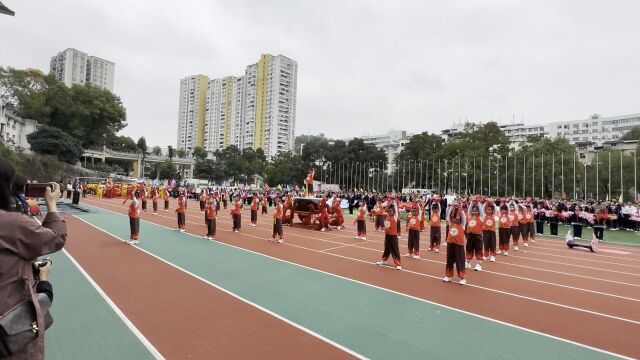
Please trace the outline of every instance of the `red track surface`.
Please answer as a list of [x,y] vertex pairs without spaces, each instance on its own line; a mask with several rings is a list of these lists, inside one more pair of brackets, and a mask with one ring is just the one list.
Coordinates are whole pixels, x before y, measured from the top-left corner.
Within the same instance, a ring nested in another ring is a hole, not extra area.
[[[285,244],[279,245],[263,240],[271,235],[271,215],[259,217],[257,228],[248,227],[248,216],[243,216],[243,228],[240,234],[230,233],[230,218],[224,210],[218,216],[218,233],[217,240],[282,259],[357,280],[562,338],[632,357],[640,357],[640,347],[636,346],[637,336],[640,331],[640,249],[605,245],[604,248],[620,250],[630,253],[617,255],[598,253],[594,254],[566,248],[560,241],[541,238],[524,251],[513,252],[507,257],[499,256],[496,263],[483,262],[484,271],[468,273],[469,285],[464,287],[438,281],[443,274],[445,254],[422,252],[423,259],[419,260],[404,258],[402,272],[374,266],[370,264],[379,258],[382,251],[383,234],[369,233],[367,241],[353,239],[354,230],[350,229],[323,233],[295,227],[285,227]],[[203,216],[197,209],[197,202],[192,201],[187,212],[187,231],[196,235],[203,235],[205,231]],[[112,200],[87,198],[87,204],[126,214],[126,209],[118,199]],[[174,212],[162,212],[158,215],[142,214],[143,220],[174,228],[176,224]],[[161,342],[151,341],[162,350],[162,339],[157,339]],[[425,232],[422,236],[421,248],[427,240]],[[123,291],[113,287],[114,294]],[[239,311],[236,318],[245,317]],[[140,254],[135,253],[136,262]],[[403,237],[401,244],[407,243]],[[407,247],[402,244],[401,251]]]

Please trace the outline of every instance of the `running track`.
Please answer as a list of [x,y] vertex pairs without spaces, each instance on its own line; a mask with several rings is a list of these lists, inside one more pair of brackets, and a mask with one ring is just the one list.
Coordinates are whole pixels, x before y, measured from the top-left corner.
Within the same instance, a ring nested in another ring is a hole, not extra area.
[[[640,248],[607,245],[602,247],[620,253],[590,253],[567,249],[561,241],[541,238],[524,251],[510,253],[508,257],[499,256],[496,263],[483,262],[484,271],[468,273],[468,286],[442,283],[445,254],[422,252],[422,260],[403,258],[403,272],[372,265],[382,252],[383,234],[373,232],[369,222],[368,241],[355,240],[350,218],[345,219],[348,230],[321,232],[295,227],[285,227],[285,243],[280,245],[265,241],[271,232],[271,215],[259,216],[257,229],[248,226],[248,210],[243,215],[243,228],[240,234],[232,233],[228,213],[222,209],[218,217],[217,243],[171,231],[176,225],[173,200],[170,212],[142,215],[141,245],[136,249],[118,241],[128,236],[128,222],[122,200],[86,198],[82,203],[100,209],[91,213],[67,218],[71,235],[66,248],[70,254],[116,305],[158,354],[167,358],[211,358],[214,353],[221,358],[337,358],[360,357],[383,358],[394,354],[401,358],[464,358],[481,353],[494,358],[551,357],[597,358],[618,355],[640,358],[637,336],[640,331]],[[197,236],[205,234],[204,222],[196,201],[190,201],[187,213],[187,232]],[[438,310],[432,313],[424,312],[427,305]],[[421,246],[424,250],[427,233],[423,232]],[[401,251],[406,249],[406,236],[401,241]]]

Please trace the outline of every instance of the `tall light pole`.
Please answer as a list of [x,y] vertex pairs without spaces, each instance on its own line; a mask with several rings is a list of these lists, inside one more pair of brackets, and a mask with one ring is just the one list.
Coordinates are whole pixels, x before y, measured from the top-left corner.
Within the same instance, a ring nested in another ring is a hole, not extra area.
[[15,12],[6,7],[0,0],[0,14],[3,14],[11,16],[15,16]]

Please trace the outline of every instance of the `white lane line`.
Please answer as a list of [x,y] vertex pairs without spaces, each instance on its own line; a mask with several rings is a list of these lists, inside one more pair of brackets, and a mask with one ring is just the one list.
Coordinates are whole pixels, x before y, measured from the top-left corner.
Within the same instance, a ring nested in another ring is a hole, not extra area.
[[158,351],[155,347],[142,333],[128,318],[100,287],[74,258],[69,254],[67,250],[63,249],[63,252],[77,268],[88,281],[123,322],[133,333],[138,339],[147,349],[155,359],[161,360],[165,360],[164,356]]
[[[223,288],[187,270],[156,255],[139,247],[133,246],[132,247],[153,257],[199,280],[233,297],[266,313],[315,337],[359,359],[366,359],[368,358],[315,332],[303,326],[291,321],[286,318],[234,293]],[[123,241],[125,240],[81,218],[74,215],[74,217],[102,232],[111,236],[119,241]],[[153,224],[160,227],[162,225]],[[188,234],[194,237],[196,236],[192,234]],[[149,222],[144,220],[142,221]]]
[[[251,250],[246,249],[216,240],[213,242],[247,252],[306,269],[342,279],[388,292],[455,311],[525,331],[568,343],[612,356],[628,359],[632,358],[577,342],[527,328],[517,325],[448,306],[443,304],[424,299],[400,292],[364,282],[328,272],[292,262]],[[330,253],[325,253],[319,250],[310,249],[287,243],[283,243],[286,245],[297,247],[327,255],[343,258],[354,261],[371,264],[371,262]],[[166,263],[190,274],[189,272],[143,249],[136,248]],[[119,238],[96,226],[82,219],[79,219],[90,225],[112,236],[118,240]],[[153,225],[165,228],[171,230],[175,229],[163,225],[154,223],[147,220],[141,220]],[[408,271],[421,276],[439,278],[431,275]],[[493,291],[493,289],[485,288],[474,285],[466,285],[486,290]],[[564,305],[559,306],[574,310],[581,311],[580,309]],[[104,210],[126,217],[126,215],[111,210],[105,209]],[[240,235],[263,239],[257,236],[244,233]],[[216,287],[217,286],[197,276],[192,274],[195,277]],[[194,238],[202,239],[198,236],[190,233],[186,233]],[[635,322],[633,320],[621,319],[625,321]],[[530,298],[531,300],[536,301],[537,299]],[[520,296],[513,294],[517,297],[521,297]]]

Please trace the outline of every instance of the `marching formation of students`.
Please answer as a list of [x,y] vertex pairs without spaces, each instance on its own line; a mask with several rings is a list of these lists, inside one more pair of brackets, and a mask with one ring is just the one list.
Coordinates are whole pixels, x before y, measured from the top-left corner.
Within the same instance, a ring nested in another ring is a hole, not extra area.
[[[204,214],[206,233],[203,237],[210,240],[215,240],[218,212],[230,205],[231,231],[237,233],[241,231],[243,208],[248,204],[250,211],[250,227],[258,227],[258,210],[263,215],[268,215],[268,207],[273,207],[271,242],[284,243],[283,225],[293,225],[293,200],[295,196],[320,199],[310,203],[307,214],[297,213],[302,222],[320,231],[344,229],[343,207],[348,208],[353,215],[355,228],[355,239],[367,241],[367,218],[373,222],[375,231],[384,231],[384,251],[377,264],[386,266],[390,256],[396,269],[401,270],[401,256],[420,260],[420,245],[422,233],[428,234],[427,251],[439,253],[442,245],[447,247],[444,282],[450,282],[454,276],[454,269],[460,284],[466,284],[466,270],[483,271],[483,262],[495,262],[498,255],[508,256],[510,251],[517,251],[535,242],[537,235],[544,234],[547,223],[551,236],[558,236],[558,224],[563,223],[571,224],[572,239],[581,239],[583,226],[592,226],[596,238],[602,240],[605,228],[619,228],[625,222],[619,221],[616,209],[606,205],[587,203],[573,203],[562,200],[519,199],[511,197],[503,198],[492,198],[481,196],[398,195],[394,194],[352,193],[327,193],[305,194],[299,190],[284,192],[267,190],[261,191],[234,189],[216,189],[202,188],[197,195],[200,212]],[[158,198],[163,197],[165,211],[169,210],[169,191],[161,187],[146,188],[144,184],[129,186],[125,203],[130,199],[129,212],[131,234],[129,244],[139,244],[139,214],[147,211],[147,198],[152,199],[154,215],[158,213]],[[187,190],[179,187],[175,212],[177,216],[177,231],[186,232]],[[401,225],[400,209],[406,211],[407,254],[400,255]]]

